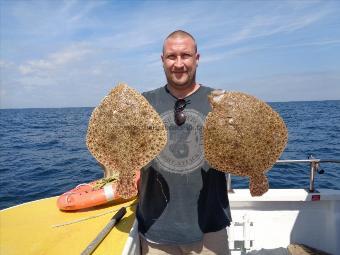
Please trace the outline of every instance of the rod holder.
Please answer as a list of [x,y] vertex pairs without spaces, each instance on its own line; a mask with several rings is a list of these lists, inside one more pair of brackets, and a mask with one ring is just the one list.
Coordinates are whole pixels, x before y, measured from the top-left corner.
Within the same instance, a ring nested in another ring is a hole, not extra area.
[[231,174],[229,172],[227,175],[227,189],[228,193],[234,193],[234,190],[232,188],[231,178]]
[[315,162],[311,162],[310,167],[310,176],[309,191],[311,193],[315,191],[314,183],[315,175],[317,168],[317,164],[319,164]]

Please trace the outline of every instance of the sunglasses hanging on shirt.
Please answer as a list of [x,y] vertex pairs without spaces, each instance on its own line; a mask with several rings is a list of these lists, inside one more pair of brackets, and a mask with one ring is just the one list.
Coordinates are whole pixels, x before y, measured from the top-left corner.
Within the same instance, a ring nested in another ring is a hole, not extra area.
[[186,105],[190,104],[190,100],[186,101],[185,99],[177,99],[177,100],[174,107],[174,117],[175,123],[179,126],[183,125],[184,124],[186,120],[186,116],[184,112],[184,107],[185,109]]

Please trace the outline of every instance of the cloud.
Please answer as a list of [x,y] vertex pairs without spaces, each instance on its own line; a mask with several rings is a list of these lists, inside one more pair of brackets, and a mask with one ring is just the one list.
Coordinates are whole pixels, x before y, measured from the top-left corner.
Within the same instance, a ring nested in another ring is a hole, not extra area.
[[236,56],[240,56],[245,54],[249,54],[250,52],[254,52],[263,49],[263,47],[247,46],[245,47],[238,47],[233,49],[229,49],[216,53],[210,53],[200,61],[200,62],[204,64],[213,62],[224,61],[232,58]]
[[61,67],[64,68],[65,66],[81,60],[86,56],[94,52],[89,47],[80,45],[74,45],[70,47],[54,53],[49,54],[45,59],[30,60],[23,64],[18,67],[21,74],[24,75],[35,75],[43,76],[43,74],[47,74],[56,70]]
[[[70,21],[73,22],[82,20],[83,18],[88,16],[88,14],[100,7],[106,4],[106,2],[104,1],[89,1],[84,3],[86,4],[83,5],[84,1],[78,2],[80,1],[74,1],[74,3],[73,4],[71,0],[71,7],[72,5],[76,8],[74,9],[78,9],[79,5],[83,7],[81,9],[77,11],[77,13],[70,18]],[[69,7],[71,10],[70,6],[69,4]],[[64,9],[64,11],[66,10],[68,9]]]
[[[279,96],[270,92],[275,81],[268,77],[279,78],[303,88],[307,82],[306,76],[300,83],[288,79],[292,71],[291,65],[295,63],[296,73],[308,72],[312,74],[317,71],[326,72],[340,64],[337,49],[340,39],[340,35],[335,27],[328,24],[339,24],[338,12],[339,8],[336,2],[300,1],[271,2],[267,1],[145,1],[121,1],[113,3],[109,1],[64,1],[0,1],[1,14],[1,89],[6,93],[2,106],[13,107],[93,106],[118,82],[126,82],[140,91],[145,91],[163,85],[165,81],[160,56],[164,37],[172,30],[181,29],[191,32],[197,39],[201,56],[199,75],[205,84],[231,85],[233,80],[244,89],[255,93],[257,91],[269,99],[278,100]],[[319,75],[315,80],[335,83],[328,75]],[[325,98],[329,95],[319,86],[314,86],[320,93],[319,98]],[[287,99],[296,98],[294,93],[288,93]],[[318,59],[313,66],[310,59]],[[261,75],[266,78],[262,80],[255,75]],[[332,90],[337,91],[333,85]]]
[[[204,50],[208,50],[221,47],[225,47],[231,45],[239,43],[252,39],[264,37],[272,36],[276,34],[286,33],[290,33],[304,28],[313,24],[319,21],[331,12],[330,8],[309,13],[292,13],[294,14],[287,13],[283,14],[279,13],[261,14],[256,15],[247,20],[247,22],[239,27],[237,27],[237,30],[226,37],[221,38],[210,44],[201,48]],[[243,22],[239,22],[242,24]]]
[[[334,70],[336,71],[312,72],[292,73],[269,75],[270,76],[255,77],[250,80],[248,79],[239,80],[232,83],[224,83],[221,88],[234,91],[242,91],[256,96],[263,100],[272,102],[289,101],[307,101],[330,100],[340,100],[340,70]],[[323,94],[319,92],[323,90]]]
[[283,44],[271,44],[259,46],[249,46],[239,47],[227,49],[222,50],[216,53],[210,53],[208,52],[206,57],[202,58],[201,63],[206,63],[222,61],[230,60],[230,59],[244,55],[248,55],[255,52],[261,51],[265,51],[278,49],[293,48],[315,47],[316,46],[335,46],[340,45],[340,39],[331,39],[329,40],[323,40],[304,42],[299,43]]
[[9,68],[13,66],[13,63],[5,60],[1,60],[0,58],[0,69],[3,70]]
[[273,46],[270,48],[290,48],[301,47],[318,46],[336,45],[340,45],[340,39],[332,39],[328,40],[324,40],[314,41],[298,43],[294,44],[280,45]]

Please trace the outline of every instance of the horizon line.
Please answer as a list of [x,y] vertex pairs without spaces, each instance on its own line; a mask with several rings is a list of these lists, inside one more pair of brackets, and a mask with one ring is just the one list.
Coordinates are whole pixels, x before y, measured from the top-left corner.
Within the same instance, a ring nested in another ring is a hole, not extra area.
[[[61,106],[59,107],[30,107],[12,108],[1,108],[0,106],[0,110],[17,110],[34,109],[59,109],[78,108],[94,108],[98,106]],[[283,101],[266,101],[260,100],[262,101],[269,104],[272,103],[290,103],[309,102],[316,102],[335,101],[340,101],[340,99],[326,99],[322,100],[309,100]]]

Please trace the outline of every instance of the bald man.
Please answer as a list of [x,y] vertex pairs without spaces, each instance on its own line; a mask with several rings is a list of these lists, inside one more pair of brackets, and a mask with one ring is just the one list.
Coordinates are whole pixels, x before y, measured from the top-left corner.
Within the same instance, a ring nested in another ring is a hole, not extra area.
[[209,166],[204,159],[202,133],[205,117],[211,110],[207,95],[213,90],[196,82],[196,72],[200,57],[195,40],[191,34],[181,30],[173,32],[165,39],[161,58],[166,78],[167,84],[157,89],[143,93],[145,97],[160,115],[168,131],[168,143],[160,154],[154,160],[141,170],[141,178],[137,211],[138,229],[140,234],[142,254],[230,254],[228,247],[228,239],[226,227],[230,225],[231,218],[225,177],[224,173],[217,171]]

